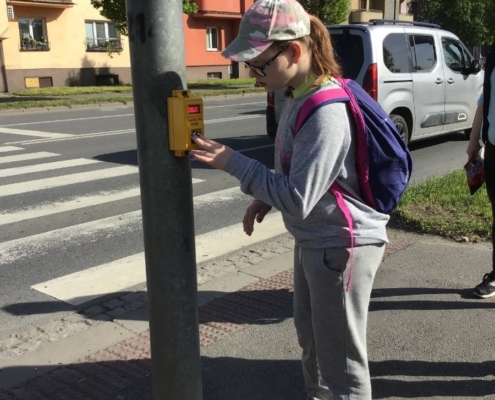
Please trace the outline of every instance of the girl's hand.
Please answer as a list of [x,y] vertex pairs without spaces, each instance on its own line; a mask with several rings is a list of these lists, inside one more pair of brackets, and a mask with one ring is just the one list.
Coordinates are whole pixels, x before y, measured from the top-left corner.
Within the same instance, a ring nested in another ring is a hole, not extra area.
[[254,229],[254,222],[255,218],[258,223],[261,223],[268,212],[271,210],[271,206],[259,200],[255,200],[247,209],[243,221],[244,232],[250,237]]
[[192,134],[191,139],[201,148],[197,150],[190,150],[189,153],[194,159],[207,164],[214,168],[224,170],[228,161],[234,152],[234,150],[228,147],[214,141],[205,138],[199,134]]
[[471,161],[472,159],[476,159],[479,151],[480,151],[481,147],[479,140],[470,139],[466,152],[468,155],[468,161]]

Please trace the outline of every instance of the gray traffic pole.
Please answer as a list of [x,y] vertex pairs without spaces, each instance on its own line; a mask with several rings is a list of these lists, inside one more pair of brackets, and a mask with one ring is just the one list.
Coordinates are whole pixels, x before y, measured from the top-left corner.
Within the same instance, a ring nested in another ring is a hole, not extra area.
[[149,301],[151,354],[154,400],[202,400],[197,291],[191,169],[189,157],[177,157],[169,149],[167,107],[167,99],[173,90],[185,88],[186,74],[181,0],[126,0],[127,17],[129,36],[141,195],[148,296]]

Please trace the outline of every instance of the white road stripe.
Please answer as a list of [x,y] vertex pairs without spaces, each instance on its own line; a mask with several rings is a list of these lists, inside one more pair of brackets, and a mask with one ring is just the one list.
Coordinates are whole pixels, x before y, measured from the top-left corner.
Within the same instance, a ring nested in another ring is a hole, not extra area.
[[121,166],[119,167],[109,168],[101,170],[95,171],[72,174],[49,178],[17,183],[0,186],[0,197],[14,195],[31,192],[80,183],[99,180],[134,174],[138,173],[138,168],[133,166]]
[[[93,117],[87,117],[77,118],[63,119],[43,121],[29,122],[16,123],[12,124],[8,124],[2,125],[6,127],[17,126],[36,125],[45,124],[49,124],[61,122],[67,122],[82,121],[100,119],[104,119],[126,117],[134,117],[134,113],[128,113],[124,114],[112,115],[108,115]],[[223,108],[232,108],[232,103],[227,105],[205,106],[204,109]],[[235,104],[235,106],[240,106],[258,104],[262,104],[266,105],[266,101],[261,101],[259,102],[254,102]]]
[[241,120],[266,117],[262,114],[258,115],[250,115],[238,117],[230,117],[207,120],[203,121],[205,125],[213,123],[219,123],[231,121]]
[[[83,223],[4,242],[0,244],[0,264],[10,263],[15,262],[38,253],[44,254],[53,250],[54,243],[59,251],[72,243],[79,243],[87,240],[91,242],[99,240],[97,235],[100,233],[106,237],[123,232],[130,232],[137,229],[141,229],[142,223],[142,215],[141,210],[135,210],[127,213]],[[245,196],[238,187],[229,189],[198,196],[194,198],[194,203],[196,208],[207,207],[216,202],[225,202]],[[19,215],[28,211],[24,210]],[[18,214],[14,210],[13,214]]]
[[76,135],[68,138],[56,139],[34,139],[11,142],[5,144],[15,144],[30,145],[34,144],[55,142],[73,140],[89,138],[124,134],[131,133],[135,132],[135,128],[130,129],[118,130],[112,131],[108,131],[92,133]]
[[34,208],[31,208],[19,210],[13,210],[9,212],[0,213],[0,226],[36,218],[45,217],[51,215],[98,205],[126,199],[138,196],[140,195],[140,188],[133,188],[125,191],[109,192],[100,192],[97,194],[89,196],[83,196],[72,198],[68,200],[49,204],[47,205],[40,205]]
[[39,137],[48,138],[64,138],[73,136],[73,134],[55,133],[30,130],[19,129],[9,128],[2,126],[0,126],[0,133],[3,133],[19,135]]
[[[32,288],[55,298],[73,305],[78,305],[110,293],[117,292],[146,281],[144,253],[140,253],[91,268],[32,286]],[[197,264],[240,249],[282,234],[286,232],[280,213],[266,215],[263,225],[251,237],[244,235],[242,224],[238,224],[205,234],[196,237],[196,244]]]
[[[8,224],[47,216],[65,212],[126,199],[138,196],[140,195],[140,188],[134,188],[123,191],[107,192],[103,192],[90,196],[86,196],[76,197],[66,201],[54,203],[47,205],[42,205],[35,208],[31,208],[19,210],[18,209],[8,212],[0,213],[0,226]],[[224,201],[234,201],[245,196],[237,186],[236,188],[227,189],[194,197],[194,206],[198,208],[208,207],[217,202]],[[199,183],[201,180],[195,179],[192,183]]]
[[100,240],[102,236],[112,236],[121,233],[139,229],[141,225],[141,210],[137,210],[115,216],[84,223],[26,237],[4,242],[0,244],[0,265],[14,262],[26,258],[35,254],[46,254],[52,251],[62,251],[73,243],[83,242],[90,243]]
[[45,121],[25,122],[20,123],[8,124],[2,125],[6,127],[13,126],[35,125],[44,124],[49,124],[61,122],[66,122],[83,121],[99,119],[119,118],[123,117],[134,116],[133,112],[128,114],[108,115],[104,116],[92,117],[74,118],[54,120]]
[[45,152],[39,152],[35,153],[31,153],[9,156],[1,156],[0,159],[0,164],[10,163],[23,161],[30,160],[45,158],[50,157],[60,156],[60,154]]
[[48,163],[32,165],[28,166],[11,168],[0,170],[0,177],[8,177],[40,172],[45,171],[54,170],[97,163],[102,163],[101,161],[89,159],[74,159],[70,160],[67,160]]
[[23,148],[12,146],[7,146],[3,147],[0,147],[0,153],[2,153],[16,151],[24,150]]

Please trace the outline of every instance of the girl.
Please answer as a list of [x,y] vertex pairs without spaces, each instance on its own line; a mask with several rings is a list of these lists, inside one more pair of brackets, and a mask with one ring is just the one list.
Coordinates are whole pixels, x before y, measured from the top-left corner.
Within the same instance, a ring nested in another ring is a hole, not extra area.
[[[302,348],[303,373],[309,399],[338,399],[371,400],[371,387],[366,348],[367,315],[373,280],[383,255],[388,217],[369,207],[361,200],[355,165],[354,138],[352,116],[345,103],[331,103],[317,109],[295,135],[295,126],[298,113],[306,98],[313,92],[339,86],[331,77],[340,75],[327,30],[320,20],[307,14],[296,0],[259,0],[244,14],[238,36],[222,54],[229,59],[245,62],[259,85],[270,91],[288,87],[286,103],[280,119],[275,146],[275,174],[260,163],[211,140],[198,136],[191,137],[200,149],[190,151],[193,158],[229,173],[239,179],[242,191],[256,198],[245,214],[243,222],[245,234],[252,235],[255,218],[259,224],[272,207],[281,211],[287,229],[295,237],[294,268],[294,319],[299,343]],[[335,180],[345,189],[344,200],[351,214],[354,231],[353,246],[346,219],[329,189]]]

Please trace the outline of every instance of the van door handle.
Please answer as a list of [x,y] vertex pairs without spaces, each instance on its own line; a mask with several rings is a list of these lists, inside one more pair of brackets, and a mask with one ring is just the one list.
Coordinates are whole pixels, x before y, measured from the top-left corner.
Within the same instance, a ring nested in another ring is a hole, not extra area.
[[450,78],[446,81],[450,84],[456,83],[455,82],[455,80],[453,78]]
[[443,79],[439,78],[437,78],[435,82],[437,84],[442,84],[443,83]]

